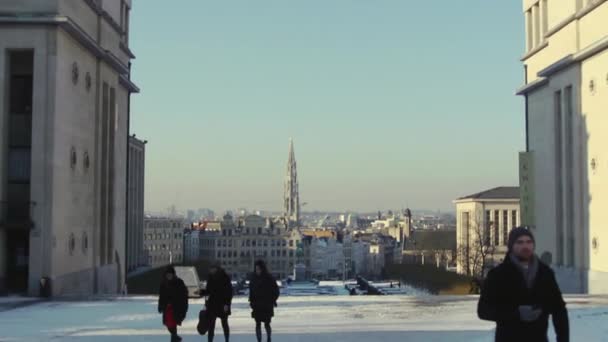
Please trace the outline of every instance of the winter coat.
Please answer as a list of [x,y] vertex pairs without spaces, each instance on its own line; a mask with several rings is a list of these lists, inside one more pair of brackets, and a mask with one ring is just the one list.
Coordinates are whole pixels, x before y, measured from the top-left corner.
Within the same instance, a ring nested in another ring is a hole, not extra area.
[[[186,316],[188,308],[188,291],[184,283],[180,278],[174,277],[174,279],[170,281],[163,281],[160,286],[158,304],[158,309],[159,313],[164,313],[168,305],[171,304],[174,321],[180,326]],[[166,324],[165,319],[163,314],[163,324]]]
[[270,322],[272,317],[274,316],[274,308],[280,293],[275,279],[270,275],[264,275],[260,276],[254,275],[254,276],[250,283],[249,301],[252,309],[252,317],[257,321],[266,322]]
[[[547,342],[548,320],[551,314],[556,333],[558,342],[569,342],[569,326],[567,309],[553,272],[550,267],[538,260],[538,270],[531,288],[526,285],[523,274],[507,255],[504,262],[490,271],[483,285],[478,305],[478,316],[482,319],[496,322],[497,326],[495,336],[495,342]],[[518,307],[522,305],[531,305],[542,309],[542,315],[534,322],[524,322],[520,320]]]
[[[202,295],[207,296],[206,307],[209,315],[215,317],[224,318],[231,314],[230,309],[233,296],[233,290],[231,280],[228,274],[223,271],[219,271],[214,275],[209,275],[207,282],[206,289],[202,291]],[[228,306],[228,312],[224,311],[224,306]]]

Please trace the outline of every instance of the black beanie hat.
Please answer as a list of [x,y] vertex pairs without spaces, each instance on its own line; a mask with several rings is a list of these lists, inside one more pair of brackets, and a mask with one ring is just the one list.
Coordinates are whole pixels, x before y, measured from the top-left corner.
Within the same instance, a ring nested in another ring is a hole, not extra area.
[[176,275],[176,272],[173,266],[171,265],[170,265],[166,268],[165,273],[165,274],[169,274],[170,273],[174,275]]
[[508,251],[512,250],[513,245],[515,244],[516,240],[523,236],[528,236],[533,240],[531,241],[535,242],[535,239],[531,231],[524,227],[517,227],[512,230],[509,234],[508,241]]

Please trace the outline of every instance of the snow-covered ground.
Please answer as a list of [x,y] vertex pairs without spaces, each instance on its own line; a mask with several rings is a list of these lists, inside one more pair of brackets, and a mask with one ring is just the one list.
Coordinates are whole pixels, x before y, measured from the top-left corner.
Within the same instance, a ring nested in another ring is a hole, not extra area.
[[[359,342],[364,341],[444,341],[457,342],[492,341],[494,325],[476,319],[476,297],[443,297],[429,296],[318,296],[280,298],[273,325],[275,341],[337,341]],[[45,302],[7,311],[0,312],[0,341],[79,341],[90,342],[113,341],[170,341],[161,323],[161,317],[156,311],[156,299],[152,297],[129,297],[104,300],[81,302]],[[597,297],[577,296],[568,298],[572,331],[572,341],[608,341],[608,297]],[[254,341],[254,326],[246,300],[242,297],[235,299],[230,320],[233,335],[231,341]],[[206,340],[196,334],[195,327],[198,312],[202,306],[202,300],[191,301],[188,317],[180,331],[185,342]],[[221,327],[216,333],[216,341],[223,341]]]

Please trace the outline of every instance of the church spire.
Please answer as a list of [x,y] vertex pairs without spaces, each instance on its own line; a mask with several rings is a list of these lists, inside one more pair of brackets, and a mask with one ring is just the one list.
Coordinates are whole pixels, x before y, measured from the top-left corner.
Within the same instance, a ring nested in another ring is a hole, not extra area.
[[287,167],[287,172],[285,180],[284,203],[284,213],[288,220],[293,223],[298,224],[300,220],[299,185],[298,187],[297,170],[297,166],[294,148],[293,139],[290,139],[289,150],[289,155]]

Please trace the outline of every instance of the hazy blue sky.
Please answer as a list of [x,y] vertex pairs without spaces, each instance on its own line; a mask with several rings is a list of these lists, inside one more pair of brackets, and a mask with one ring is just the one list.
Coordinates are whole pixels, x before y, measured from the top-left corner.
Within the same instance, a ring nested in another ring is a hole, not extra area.
[[146,209],[159,211],[174,203],[180,209],[206,207],[220,211],[228,208],[281,209],[289,137],[294,137],[302,201],[310,204],[304,209],[371,210],[402,207],[453,210],[452,199],[494,186],[517,184],[518,152],[524,148],[524,122],[523,99],[515,96],[513,91],[523,83],[523,68],[519,60],[524,50],[523,19],[520,0],[473,0],[465,1],[353,0],[259,1],[147,0],[134,2],[130,45],[136,56],[132,77],[143,91],[132,97],[132,132],[148,140],[146,159]]

